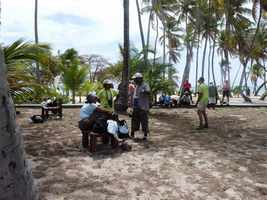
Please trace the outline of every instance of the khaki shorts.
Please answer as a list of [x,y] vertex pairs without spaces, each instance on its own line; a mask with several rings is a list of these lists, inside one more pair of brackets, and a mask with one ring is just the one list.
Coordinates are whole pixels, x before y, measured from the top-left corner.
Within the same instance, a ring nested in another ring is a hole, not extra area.
[[201,111],[205,111],[207,107],[207,103],[199,102],[197,106],[198,110]]

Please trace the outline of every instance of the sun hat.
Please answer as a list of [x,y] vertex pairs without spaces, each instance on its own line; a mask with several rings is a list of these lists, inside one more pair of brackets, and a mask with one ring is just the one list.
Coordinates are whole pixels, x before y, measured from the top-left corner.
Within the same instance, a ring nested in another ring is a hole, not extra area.
[[139,73],[135,73],[132,78],[133,79],[139,78],[143,78],[143,75],[142,74],[138,72]]

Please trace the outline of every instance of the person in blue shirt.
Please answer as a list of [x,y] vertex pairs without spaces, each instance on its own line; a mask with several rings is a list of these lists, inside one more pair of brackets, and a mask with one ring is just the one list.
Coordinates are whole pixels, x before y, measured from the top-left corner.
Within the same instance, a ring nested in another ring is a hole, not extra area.
[[112,118],[112,113],[106,110],[99,108],[96,103],[98,98],[97,98],[96,94],[92,93],[91,93],[87,96],[85,104],[82,107],[80,111],[80,116],[79,127],[82,131],[82,147],[85,149],[87,149],[89,145],[88,135],[88,131],[92,130],[93,126],[94,123],[99,116],[106,119]]

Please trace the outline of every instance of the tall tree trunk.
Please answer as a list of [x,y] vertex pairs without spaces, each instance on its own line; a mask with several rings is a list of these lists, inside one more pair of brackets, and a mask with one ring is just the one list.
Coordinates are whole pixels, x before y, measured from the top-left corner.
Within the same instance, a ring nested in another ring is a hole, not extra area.
[[[35,44],[38,44],[39,43],[38,30],[38,0],[35,0],[35,7],[34,22],[34,26],[35,40]],[[40,67],[38,62],[36,62],[36,75],[39,82],[41,81],[40,71]]]
[[215,52],[216,42],[214,38],[213,43],[212,58],[212,66],[211,64],[212,70],[213,82],[216,87],[216,80],[215,76],[214,63]]
[[[267,78],[267,70],[265,66],[265,62],[263,60],[264,66],[264,71],[265,69],[264,76],[264,82],[266,82]],[[267,88],[267,85],[266,84],[264,86],[266,92]]]
[[154,46],[154,53],[153,64],[153,68],[156,62],[157,47],[158,42],[159,30],[159,24],[158,17],[156,17],[156,36]]
[[25,154],[23,144],[22,136],[19,128],[17,127],[15,119],[15,110],[13,102],[10,96],[8,87],[6,74],[7,70],[4,63],[4,58],[3,51],[0,45],[0,123],[1,127],[0,132],[0,152],[1,150],[0,163],[1,168],[0,173],[0,199],[7,200],[37,200],[37,190],[32,175],[31,168],[28,162],[25,158]]
[[76,91],[74,90],[72,90],[72,103],[75,104],[75,99],[76,93],[75,95]]
[[[142,45],[144,56],[144,61],[146,65],[147,63],[147,53],[145,41],[143,29],[141,14],[139,2],[139,0],[136,0],[136,5],[137,9],[138,17],[139,26],[140,34]],[[140,72],[141,70],[139,64],[138,67],[138,71]]]
[[165,23],[163,23],[163,64],[166,64],[166,30]]
[[[189,79],[190,67],[190,62],[189,58],[190,52],[189,54],[190,49],[189,51],[190,47],[190,43],[187,37],[186,44],[186,62],[184,70],[181,84],[181,88],[180,91],[182,88],[183,83],[184,85],[184,81]],[[186,29],[186,34],[188,34],[188,14],[186,14],[185,22],[186,24],[185,23]]]
[[[230,25],[230,14],[231,6],[230,1],[232,0],[226,0],[226,22],[225,26],[227,34],[229,33],[231,28]],[[227,76],[224,78],[228,79],[229,86],[231,84],[230,79],[230,68],[229,53],[227,49],[224,49],[224,54],[226,62],[226,70]]]
[[253,94],[256,96],[256,90],[257,88],[258,76],[254,82]]
[[153,10],[151,10],[149,16],[148,25],[147,29],[148,27],[147,32],[147,39],[145,47],[145,53],[146,59],[148,62],[148,51],[150,43],[150,38],[151,24],[152,18]]
[[205,67],[205,60],[206,56],[207,42],[208,39],[206,35],[205,38],[205,43],[203,55],[202,62],[202,71],[201,76],[204,77]]
[[200,33],[198,33],[197,49],[196,64],[196,70],[195,74],[196,72],[195,77],[195,93],[197,93],[197,92],[198,88],[197,90],[198,80],[198,75],[199,61],[199,55],[200,41]]
[[184,69],[182,81],[182,85],[183,84],[185,80],[189,80],[190,69],[192,57],[192,46],[189,42],[187,49],[186,64],[185,68]]
[[118,105],[117,110],[120,111],[126,111],[126,110],[128,106],[128,92],[129,72],[129,58],[130,60],[129,50],[130,46],[129,41],[129,0],[123,0],[124,10],[124,40],[123,59],[123,64],[122,81],[121,86],[119,89],[119,94]]
[[210,43],[210,39],[209,41],[209,45],[210,45],[209,49],[208,58],[208,85],[210,82],[210,75],[211,71],[210,73],[211,67],[211,57],[212,47]]

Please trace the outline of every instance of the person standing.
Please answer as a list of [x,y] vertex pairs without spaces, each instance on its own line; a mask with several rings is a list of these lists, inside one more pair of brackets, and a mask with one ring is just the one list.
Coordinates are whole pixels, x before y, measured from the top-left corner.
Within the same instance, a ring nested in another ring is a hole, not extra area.
[[134,81],[136,85],[134,93],[133,102],[133,106],[132,104],[133,109],[132,120],[131,133],[131,137],[134,138],[135,136],[135,131],[138,131],[140,128],[140,124],[141,124],[144,135],[143,140],[146,140],[149,133],[149,124],[148,117],[150,97],[150,88],[148,84],[147,84],[143,81],[143,77],[141,73],[136,73],[133,77]]
[[113,86],[113,83],[109,80],[104,80],[103,83],[103,89],[98,92],[97,96],[98,96],[100,101],[101,107],[110,111],[112,111],[113,107],[113,102],[115,95],[116,97],[115,91],[112,90]]
[[[198,81],[199,84],[198,89],[198,98],[196,103],[198,111],[197,109],[197,111],[200,123],[198,129],[208,128],[208,120],[206,110],[208,104],[209,96],[209,90],[208,86],[204,83],[204,78],[202,77],[200,77]],[[203,122],[204,120],[204,124]]]
[[224,104],[224,99],[226,96],[227,100],[226,104],[229,105],[230,91],[230,85],[228,80],[225,80],[224,84],[223,85],[223,97],[221,103],[222,104]]
[[182,93],[181,97],[183,97],[183,96],[187,91],[187,94],[189,94],[191,102],[193,102],[191,89],[191,85],[189,81],[187,80],[186,79],[182,85]]
[[215,85],[214,86],[213,82],[210,82],[209,86],[208,90],[209,88],[209,100],[208,104],[209,108],[215,109],[215,107],[217,103],[218,94],[217,93],[217,89]]

